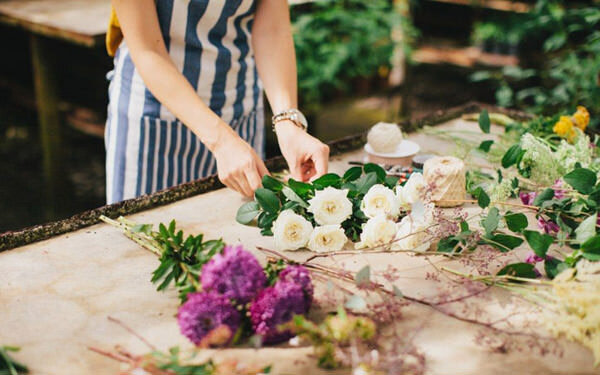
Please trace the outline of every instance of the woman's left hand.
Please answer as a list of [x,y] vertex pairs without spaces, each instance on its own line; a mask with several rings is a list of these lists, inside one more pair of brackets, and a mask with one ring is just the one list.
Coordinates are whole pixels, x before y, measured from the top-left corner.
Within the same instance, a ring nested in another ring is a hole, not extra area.
[[306,182],[317,178],[327,173],[328,169],[329,151],[329,147],[294,124],[293,122],[287,120],[276,123],[275,128],[281,152],[288,164],[291,173],[291,177],[299,181]]

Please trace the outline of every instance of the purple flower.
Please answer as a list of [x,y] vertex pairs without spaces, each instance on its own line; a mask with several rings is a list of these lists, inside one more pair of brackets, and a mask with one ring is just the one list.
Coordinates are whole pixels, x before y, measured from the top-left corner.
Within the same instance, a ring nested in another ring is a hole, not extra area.
[[558,224],[550,220],[546,220],[542,217],[541,216],[538,220],[538,227],[539,225],[540,229],[543,229],[546,234],[558,233],[560,230],[560,228]]
[[226,327],[229,334],[218,344],[225,345],[229,343],[240,326],[240,313],[235,309],[230,300],[226,297],[214,292],[200,292],[187,295],[188,299],[179,309],[177,318],[181,333],[196,345],[204,344],[203,340],[207,339],[210,334]]
[[519,196],[521,200],[521,202],[525,205],[533,205],[533,203],[536,197],[537,197],[537,193],[535,192],[528,192],[530,193],[521,192],[520,194],[519,192]]
[[566,190],[562,189],[563,184],[562,180],[558,179],[558,181],[557,179],[552,187],[554,190],[554,198],[557,199],[561,199],[565,197],[565,191]]
[[531,264],[536,264],[536,263],[544,261],[544,258],[540,257],[534,253],[532,252],[526,257],[525,262]]
[[303,314],[307,311],[304,294],[301,286],[293,282],[285,281],[280,280],[274,286],[266,288],[258,295],[249,308],[250,317],[254,331],[263,338],[263,342],[269,344],[281,342],[286,340],[291,337],[290,331],[283,331],[279,330],[279,326],[292,320],[293,316]]
[[314,293],[314,289],[311,278],[310,273],[305,267],[298,265],[288,265],[285,269],[280,272],[279,276],[279,280],[293,282],[301,286],[302,290],[303,289],[307,311],[311,306]]
[[204,290],[209,291],[214,291],[238,303],[243,304],[250,302],[264,287],[267,280],[263,270],[256,258],[249,252],[244,250],[242,246],[226,246],[222,254],[217,254],[207,263],[203,266],[201,274],[201,283]]

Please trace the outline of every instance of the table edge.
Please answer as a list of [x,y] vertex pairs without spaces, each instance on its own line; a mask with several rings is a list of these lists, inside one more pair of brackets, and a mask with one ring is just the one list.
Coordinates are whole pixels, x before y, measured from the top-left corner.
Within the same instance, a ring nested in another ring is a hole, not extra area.
[[[223,187],[217,176],[213,175],[199,180],[179,185],[151,194],[82,212],[66,219],[7,232],[0,234],[0,252],[23,246],[84,228],[99,223],[99,217],[103,215],[112,218],[137,213],[141,211],[162,206],[187,198],[219,189]],[[459,117],[464,114],[478,112],[485,108],[491,111],[504,113],[516,119],[527,119],[533,116],[518,110],[502,108],[478,102],[468,102],[462,105],[443,110],[436,111],[414,120],[400,123],[406,131],[413,131],[427,125],[436,125]],[[329,142],[331,156],[358,149],[364,144],[366,136],[364,132]],[[284,158],[280,156],[265,161],[270,171],[279,171],[287,167]]]

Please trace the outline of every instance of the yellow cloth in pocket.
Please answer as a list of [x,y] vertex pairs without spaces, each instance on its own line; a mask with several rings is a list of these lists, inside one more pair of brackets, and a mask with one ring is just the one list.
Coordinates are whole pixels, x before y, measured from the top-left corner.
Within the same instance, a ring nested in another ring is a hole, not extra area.
[[123,35],[120,26],[115,10],[111,6],[111,11],[109,23],[107,32],[106,37],[106,47],[107,51],[110,56],[114,56],[120,44],[123,39]]

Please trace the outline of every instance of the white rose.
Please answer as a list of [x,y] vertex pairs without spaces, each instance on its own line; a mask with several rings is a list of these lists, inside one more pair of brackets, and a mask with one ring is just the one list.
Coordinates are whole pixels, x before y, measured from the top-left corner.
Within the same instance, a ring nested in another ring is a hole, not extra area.
[[373,218],[380,215],[386,215],[392,218],[398,217],[400,210],[400,206],[397,198],[393,191],[381,184],[377,184],[372,186],[362,200],[361,208],[366,217]]
[[311,223],[303,217],[295,213],[291,210],[286,210],[281,212],[273,224],[272,230],[273,232],[276,248],[279,250],[296,250],[307,245],[313,228]]
[[430,248],[433,239],[428,232],[433,222],[433,204],[429,204],[425,206],[419,201],[412,206],[411,213],[402,219],[397,225],[397,232],[392,246],[392,250],[408,250],[422,252],[426,251]]
[[308,248],[313,251],[321,253],[338,251],[342,249],[347,241],[347,238],[344,231],[339,224],[337,225],[328,225],[316,227],[312,232],[308,244]]
[[412,173],[405,185],[403,186],[397,186],[396,191],[397,198],[402,209],[406,210],[410,209],[411,205],[418,201],[428,202],[429,200],[428,187],[421,173]]
[[352,202],[347,198],[348,190],[346,189],[342,190],[331,187],[328,187],[323,190],[316,190],[314,198],[309,200],[309,204],[308,211],[313,213],[316,222],[320,225],[335,225],[340,224],[352,215]]
[[369,219],[362,229],[360,240],[355,246],[357,249],[366,248],[373,248],[391,243],[395,236],[397,231],[396,224],[394,221],[390,220],[384,215],[380,215],[373,218]]

